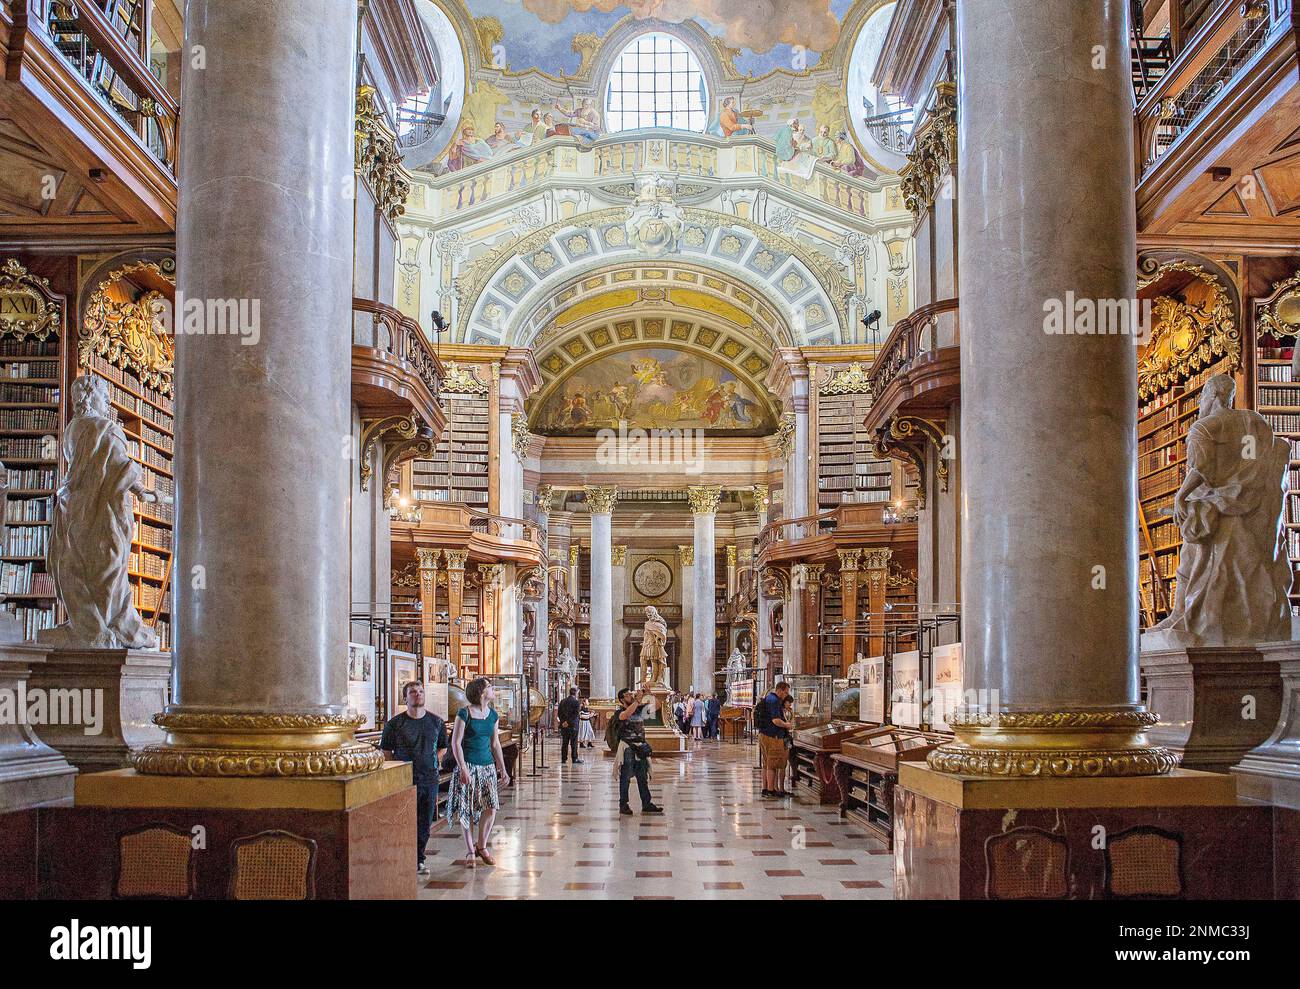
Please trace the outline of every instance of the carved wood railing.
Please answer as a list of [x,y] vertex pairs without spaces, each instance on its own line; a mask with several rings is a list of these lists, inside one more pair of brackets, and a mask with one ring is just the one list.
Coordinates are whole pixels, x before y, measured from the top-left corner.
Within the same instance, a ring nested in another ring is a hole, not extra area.
[[470,510],[470,528],[472,532],[505,539],[520,540],[531,543],[544,551],[544,542],[540,528],[537,524],[525,520],[479,512]]
[[440,393],[445,374],[445,369],[418,323],[391,306],[371,300],[353,297],[352,311],[372,315],[374,335],[370,340],[357,341],[363,345],[372,347],[408,364],[435,397]]
[[1224,3],[1208,17],[1192,39],[1179,51],[1159,80],[1146,91],[1136,109],[1136,137],[1137,175],[1143,176],[1230,90],[1233,79],[1259,55],[1293,28],[1293,0],[1243,0]]
[[159,160],[175,175],[177,162],[177,141],[179,130],[179,103],[153,73],[140,51],[132,47],[106,12],[92,0],[74,3],[69,0],[27,0],[29,21],[43,26],[49,45],[83,77],[100,98],[113,109]]
[[788,540],[806,538],[835,531],[839,520],[839,509],[833,509],[817,514],[788,520],[782,519],[769,523],[760,534],[755,544],[755,556],[761,555],[766,549],[777,543]]
[[937,318],[940,314],[958,310],[958,299],[946,299],[919,307],[906,317],[896,323],[885,343],[878,351],[869,373],[869,378],[872,394],[878,398],[898,375],[910,369],[919,355],[937,349],[935,339]]

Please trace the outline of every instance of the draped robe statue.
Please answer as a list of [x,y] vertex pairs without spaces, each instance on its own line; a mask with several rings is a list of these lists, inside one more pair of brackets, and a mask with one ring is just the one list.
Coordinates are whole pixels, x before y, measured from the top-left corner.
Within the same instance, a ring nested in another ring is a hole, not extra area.
[[1174,516],[1183,536],[1173,611],[1153,632],[1167,631],[1183,645],[1245,645],[1292,638],[1288,596],[1292,578],[1283,520],[1283,503],[1287,487],[1290,448],[1286,440],[1275,437],[1266,420],[1255,411],[1232,409],[1235,387],[1232,377],[1217,374],[1204,385],[1197,419],[1187,435],[1187,476],[1175,497]]
[[558,675],[559,698],[562,699],[568,696],[568,691],[577,683],[578,663],[567,642],[562,648],[556,664]]
[[647,606],[645,610],[645,623],[640,658],[640,662],[647,684],[658,684],[667,687],[667,664],[666,655],[667,625],[654,606]]
[[145,626],[134,604],[128,569],[134,523],[132,495],[147,503],[160,501],[155,493],[143,487],[139,466],[129,456],[122,427],[111,418],[107,382],[96,376],[77,377],[71,389],[74,414],[64,433],[63,452],[68,471],[57,493],[48,559],[58,595],[67,612],[67,622],[39,633],[38,641],[58,647],[157,649],[159,639],[152,628]]

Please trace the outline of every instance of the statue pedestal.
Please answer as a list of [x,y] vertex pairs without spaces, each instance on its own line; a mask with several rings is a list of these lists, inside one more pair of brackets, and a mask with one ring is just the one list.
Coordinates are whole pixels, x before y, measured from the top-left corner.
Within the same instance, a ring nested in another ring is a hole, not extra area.
[[1276,726],[1281,704],[1282,688],[1276,661],[1268,662],[1255,646],[1181,646],[1153,648],[1146,633],[1142,636],[1141,669],[1150,688],[1148,708],[1160,716],[1160,722],[1147,733],[1151,742],[1180,753],[1184,768],[1225,774],[1249,752],[1269,737]]
[[1241,796],[1268,802],[1293,811],[1300,811],[1300,641],[1260,644],[1259,650],[1264,662],[1279,671],[1281,684],[1281,712],[1273,731],[1262,744],[1248,752],[1233,770]]
[[661,684],[655,684],[650,688],[654,701],[654,714],[652,718],[644,720],[645,734],[654,756],[684,754],[687,750],[687,740],[675,723],[669,701],[672,692]]
[[49,725],[28,723],[27,718],[37,697],[30,690],[33,670],[45,663],[48,650],[33,644],[2,644],[0,648],[0,694],[14,699],[12,718],[0,718],[0,813],[45,805],[71,802],[77,769],[39,736],[48,733]]
[[84,711],[80,723],[43,726],[42,738],[85,774],[128,767],[132,751],[166,740],[163,730],[152,723],[153,715],[165,709],[169,699],[172,653],[125,649],[82,649],[58,648],[50,650],[46,662],[34,667],[29,682],[32,687],[73,692],[83,706],[91,702],[97,725],[87,725]]

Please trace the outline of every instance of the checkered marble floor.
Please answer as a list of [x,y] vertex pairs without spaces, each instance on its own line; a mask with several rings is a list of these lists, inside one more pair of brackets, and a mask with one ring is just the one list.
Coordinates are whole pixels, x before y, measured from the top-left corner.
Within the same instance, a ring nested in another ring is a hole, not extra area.
[[850,822],[841,821],[834,807],[820,807],[807,798],[761,799],[756,746],[700,741],[689,755],[654,761],[651,788],[655,801],[666,809],[662,816],[640,816],[634,783],[631,818],[618,814],[617,778],[610,758],[601,754],[602,744],[582,751],[583,765],[557,766],[558,742],[547,741],[547,769],[531,779],[525,773],[515,786],[504,791],[492,844],[496,866],[467,869],[460,861],[464,853],[462,835],[437,821],[426,853],[431,876],[420,878],[420,899],[892,899],[892,858],[881,841]]

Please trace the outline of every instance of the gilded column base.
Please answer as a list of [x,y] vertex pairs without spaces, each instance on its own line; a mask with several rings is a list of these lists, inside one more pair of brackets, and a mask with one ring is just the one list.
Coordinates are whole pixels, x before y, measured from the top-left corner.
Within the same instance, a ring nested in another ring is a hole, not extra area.
[[960,713],[948,719],[957,738],[931,752],[926,760],[931,769],[948,774],[983,777],[1070,777],[1074,778],[1163,775],[1178,766],[1178,758],[1166,748],[1150,743],[1145,733],[1159,718],[1141,707],[1053,712]]
[[365,721],[361,715],[234,714],[172,710],[154,716],[152,721],[164,730],[166,739],[132,754],[132,764],[138,773],[154,775],[220,777],[324,777],[349,776],[381,769],[385,759],[377,747],[354,740],[355,731]]

